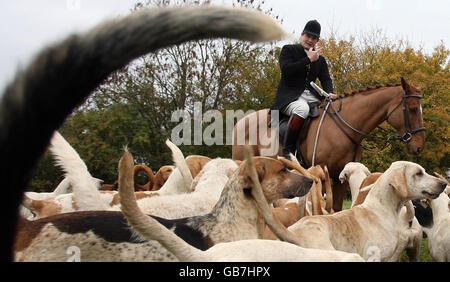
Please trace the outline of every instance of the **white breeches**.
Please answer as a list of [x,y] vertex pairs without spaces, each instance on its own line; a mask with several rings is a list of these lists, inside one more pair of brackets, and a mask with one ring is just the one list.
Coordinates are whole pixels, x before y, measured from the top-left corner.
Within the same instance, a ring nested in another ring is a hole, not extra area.
[[310,92],[307,88],[297,100],[292,102],[286,106],[281,110],[282,112],[283,113],[289,116],[293,114],[295,114],[305,119],[307,118],[310,110],[308,103],[320,101]]

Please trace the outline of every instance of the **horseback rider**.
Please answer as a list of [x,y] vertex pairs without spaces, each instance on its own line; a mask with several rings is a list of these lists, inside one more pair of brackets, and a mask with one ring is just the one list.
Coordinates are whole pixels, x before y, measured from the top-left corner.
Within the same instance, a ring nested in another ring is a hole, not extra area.
[[279,110],[289,118],[287,125],[287,131],[284,137],[283,148],[283,156],[290,160],[290,153],[295,154],[297,141],[299,133],[304,121],[308,116],[310,109],[309,103],[316,103],[325,99],[311,87],[310,82],[319,78],[323,89],[329,94],[331,99],[336,99],[337,97],[333,92],[333,85],[325,58],[320,55],[323,48],[319,47],[316,51],[315,46],[318,42],[320,37],[321,26],[317,20],[311,20],[306,24],[304,29],[300,38],[300,44],[284,45],[279,56],[279,63],[281,70],[281,79],[278,86],[275,102],[270,110]]

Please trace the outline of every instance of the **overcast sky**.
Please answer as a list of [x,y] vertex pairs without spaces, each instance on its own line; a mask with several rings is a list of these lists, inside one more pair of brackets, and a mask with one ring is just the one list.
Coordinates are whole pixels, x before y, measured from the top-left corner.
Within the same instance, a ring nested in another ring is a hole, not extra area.
[[[396,40],[407,39],[414,48],[422,47],[425,52],[430,53],[442,40],[446,45],[450,44],[450,1],[446,0],[265,0],[265,6],[273,8],[275,15],[279,15],[284,21],[282,25],[287,32],[294,32],[299,36],[306,22],[311,19],[317,19],[322,25],[322,34],[326,35],[333,26],[342,36],[356,35],[360,32],[381,28],[389,38]],[[15,71],[19,65],[26,65],[32,56],[42,47],[63,38],[67,34],[88,29],[104,19],[127,14],[137,0],[4,0],[0,0],[0,90],[13,76]],[[228,0],[215,0],[215,4],[227,4]]]

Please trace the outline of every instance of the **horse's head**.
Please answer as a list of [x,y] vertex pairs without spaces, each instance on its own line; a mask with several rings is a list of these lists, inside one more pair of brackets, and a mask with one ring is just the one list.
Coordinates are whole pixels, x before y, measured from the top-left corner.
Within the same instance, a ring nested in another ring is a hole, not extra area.
[[425,142],[425,127],[423,127],[423,121],[421,101],[421,88],[415,87],[409,84],[402,78],[401,80],[402,84],[403,92],[400,103],[393,103],[389,108],[389,112],[387,120],[389,124],[393,126],[397,131],[400,134],[399,139],[405,143],[408,153],[417,154],[424,150]]

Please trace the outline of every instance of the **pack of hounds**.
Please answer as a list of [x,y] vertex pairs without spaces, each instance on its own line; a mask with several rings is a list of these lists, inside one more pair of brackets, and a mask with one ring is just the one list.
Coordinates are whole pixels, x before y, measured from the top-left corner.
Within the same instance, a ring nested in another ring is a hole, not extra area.
[[[126,147],[118,165],[118,180],[112,184],[104,184],[90,173],[78,154],[57,130],[74,109],[110,74],[139,56],[169,46],[192,40],[223,37],[254,42],[278,40],[287,35],[270,17],[259,12],[238,8],[209,6],[145,9],[125,17],[106,22],[83,34],[74,35],[41,51],[27,68],[18,71],[15,78],[4,91],[0,105],[0,147],[3,152],[2,173],[4,197],[11,200],[0,207],[8,217],[6,224],[7,239],[3,241],[3,260],[14,261],[227,261],[262,262],[399,261],[405,250],[411,261],[418,261],[423,234],[428,237],[430,255],[437,261],[450,261],[450,224],[448,179],[428,174],[421,166],[412,162],[396,161],[384,173],[372,173],[361,163],[349,162],[341,172],[340,180],[349,182],[352,199],[352,208],[337,212],[333,211],[331,182],[326,167],[317,166],[305,169],[295,162],[282,158],[254,157],[249,149],[243,161],[205,156],[184,156],[180,149],[167,139],[166,144],[172,152],[173,165],[161,167],[155,175],[146,165],[134,164],[133,157]],[[50,193],[24,192],[34,166],[47,147],[65,174],[64,180]],[[143,186],[135,182],[136,176],[142,169],[149,175],[149,182]]]

